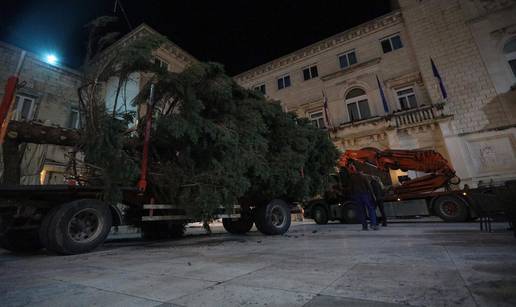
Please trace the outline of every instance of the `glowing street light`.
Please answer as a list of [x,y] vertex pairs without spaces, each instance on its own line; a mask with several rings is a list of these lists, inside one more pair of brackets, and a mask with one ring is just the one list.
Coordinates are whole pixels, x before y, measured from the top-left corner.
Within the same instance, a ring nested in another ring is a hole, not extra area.
[[58,60],[57,56],[54,54],[47,54],[45,57],[45,59],[48,64],[55,65],[57,64]]

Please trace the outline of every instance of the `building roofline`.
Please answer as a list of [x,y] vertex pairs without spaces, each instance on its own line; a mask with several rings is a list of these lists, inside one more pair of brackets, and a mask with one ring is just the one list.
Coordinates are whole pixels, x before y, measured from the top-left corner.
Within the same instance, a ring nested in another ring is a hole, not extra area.
[[41,58],[41,55],[39,55],[31,51],[27,50],[6,42],[2,41],[0,41],[0,47],[1,47],[12,50],[16,52],[21,53],[22,51],[26,51],[26,56],[38,62],[42,65],[50,69],[55,70],[60,70],[70,74],[76,75],[78,77],[82,77],[82,72],[78,70],[65,66],[59,63],[53,65],[46,62]]
[[[334,47],[345,43],[351,40],[376,31],[376,29],[399,23],[401,20],[401,14],[400,10],[395,10],[388,13],[331,36],[294,51],[285,55],[233,76],[235,80],[242,80],[250,79],[256,76],[274,69],[282,67],[314,54],[326,51],[326,49]],[[367,28],[373,24],[373,32]],[[380,24],[380,27],[374,27],[375,24]]]
[[[124,35],[119,39],[101,52],[95,58],[101,57],[113,51],[117,47],[124,43],[142,31],[146,31],[153,35],[163,37],[165,40],[164,46],[160,46],[165,48],[173,53],[181,60],[187,63],[198,62],[198,60],[193,56],[173,42],[167,37],[154,29],[146,23],[142,23],[134,29]],[[92,60],[95,61],[95,59]]]

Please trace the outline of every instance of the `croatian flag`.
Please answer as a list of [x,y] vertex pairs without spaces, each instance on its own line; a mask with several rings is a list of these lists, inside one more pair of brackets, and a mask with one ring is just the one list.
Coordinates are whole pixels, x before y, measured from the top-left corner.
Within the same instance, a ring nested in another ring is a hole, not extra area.
[[389,109],[387,100],[384,93],[383,89],[379,80],[378,76],[376,75],[377,84],[379,89],[382,101],[383,106],[385,113],[389,113]]
[[434,77],[438,79],[439,83],[440,90],[442,95],[443,99],[447,99],[447,94],[443,81],[435,64],[432,58],[430,58],[432,70]]
[[328,100],[326,95],[325,94],[324,89],[322,92],[323,98],[323,102],[324,114],[327,126],[329,129],[333,129],[333,126],[330,119],[329,115]]

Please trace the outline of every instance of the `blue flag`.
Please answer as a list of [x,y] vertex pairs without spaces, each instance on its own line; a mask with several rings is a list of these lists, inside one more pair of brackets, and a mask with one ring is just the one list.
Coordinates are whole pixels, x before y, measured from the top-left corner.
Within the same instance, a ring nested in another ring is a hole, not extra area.
[[376,74],[376,78],[380,93],[384,110],[387,113],[389,113],[389,109],[386,97],[385,96],[383,89],[379,80],[378,76]]
[[447,99],[447,94],[443,81],[435,64],[432,58],[430,58],[432,70],[434,77],[438,79],[440,89],[443,99]]

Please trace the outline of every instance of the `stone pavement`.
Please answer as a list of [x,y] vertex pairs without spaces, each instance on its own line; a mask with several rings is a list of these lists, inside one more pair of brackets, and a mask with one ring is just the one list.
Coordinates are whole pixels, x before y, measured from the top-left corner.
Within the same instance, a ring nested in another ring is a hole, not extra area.
[[[245,305],[266,306],[389,306],[404,305],[441,306],[516,306],[516,240],[510,232],[479,233],[477,223],[460,224],[424,223],[394,223],[376,232],[362,232],[359,225],[344,225],[338,224],[320,225],[301,223],[293,225],[290,232],[283,236],[267,237],[255,232],[243,236],[227,235],[217,226],[213,235],[191,235],[179,241],[144,242],[132,239],[108,242],[95,252],[72,256],[55,256],[44,253],[28,256],[15,255],[0,249],[0,306],[38,305],[43,306],[237,306]],[[496,224],[495,228],[501,230],[506,225]]]

